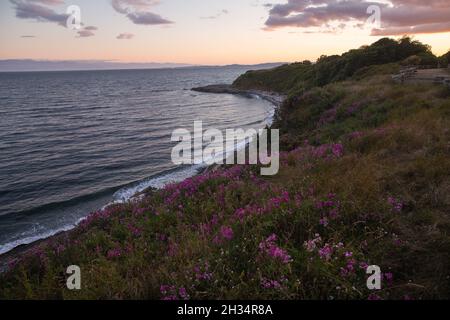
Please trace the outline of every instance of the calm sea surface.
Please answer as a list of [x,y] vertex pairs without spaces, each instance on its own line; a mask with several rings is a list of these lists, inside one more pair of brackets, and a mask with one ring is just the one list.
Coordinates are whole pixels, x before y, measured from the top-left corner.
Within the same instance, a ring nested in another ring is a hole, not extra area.
[[230,83],[239,75],[248,70],[241,67],[225,67],[221,68],[200,68],[147,70],[11,73],[0,73],[0,254],[8,251],[21,244],[26,244],[52,235],[60,231],[70,229],[91,212],[101,208],[110,202],[126,200],[135,193],[148,187],[160,187],[171,181],[178,181],[195,174],[199,167],[189,167],[177,168],[172,164],[170,156],[174,144],[171,140],[172,131],[177,128],[193,129],[193,120],[203,120],[205,130],[211,127],[220,129],[231,128],[263,128],[273,113],[273,106],[264,100],[247,98],[230,95],[217,95],[192,92],[191,87],[217,83]]

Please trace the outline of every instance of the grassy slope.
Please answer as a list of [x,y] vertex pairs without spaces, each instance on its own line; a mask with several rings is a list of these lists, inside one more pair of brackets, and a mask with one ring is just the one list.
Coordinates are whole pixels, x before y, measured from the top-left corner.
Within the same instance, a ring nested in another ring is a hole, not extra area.
[[[250,298],[309,299],[359,299],[450,298],[450,178],[450,122],[450,94],[443,87],[420,85],[397,85],[392,83],[389,76],[377,75],[373,69],[358,73],[358,78],[292,94],[278,112],[275,125],[282,129],[282,163],[279,175],[261,179],[257,167],[230,167],[204,174],[148,195],[141,201],[113,207],[92,215],[85,223],[62,239],[54,240],[40,246],[20,261],[11,261],[11,271],[0,277],[0,298],[82,298],[203,299],[207,298],[240,299]],[[374,293],[367,290],[364,268],[368,264],[380,265],[384,273],[383,290]],[[65,289],[65,268],[73,264],[81,266],[83,291],[71,292]],[[376,66],[377,71],[393,66]]]

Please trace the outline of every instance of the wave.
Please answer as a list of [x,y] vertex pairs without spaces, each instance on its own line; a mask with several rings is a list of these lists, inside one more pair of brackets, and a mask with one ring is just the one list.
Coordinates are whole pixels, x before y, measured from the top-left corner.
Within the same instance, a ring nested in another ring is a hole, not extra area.
[[37,234],[27,236],[23,238],[9,242],[5,244],[0,247],[0,255],[4,254],[20,246],[24,245],[28,245],[40,240],[46,239],[51,237],[62,232],[68,231],[74,229],[84,218],[79,220],[76,224],[69,224],[58,228],[35,233]]

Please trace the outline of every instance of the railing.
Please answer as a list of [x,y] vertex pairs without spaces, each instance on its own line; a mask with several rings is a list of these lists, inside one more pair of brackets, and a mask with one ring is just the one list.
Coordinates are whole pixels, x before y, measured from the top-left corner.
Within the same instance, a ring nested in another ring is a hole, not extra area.
[[404,83],[404,82],[409,80],[420,81],[438,84],[444,85],[450,87],[450,74],[449,76],[445,76],[423,77],[418,77],[417,75],[418,71],[418,67],[408,67],[410,68],[401,69],[399,73],[391,76],[394,81],[398,83]]
[[392,78],[394,81],[402,83],[410,78],[412,78],[417,72],[417,67],[407,67],[409,68],[401,69],[399,73],[400,74],[392,75]]

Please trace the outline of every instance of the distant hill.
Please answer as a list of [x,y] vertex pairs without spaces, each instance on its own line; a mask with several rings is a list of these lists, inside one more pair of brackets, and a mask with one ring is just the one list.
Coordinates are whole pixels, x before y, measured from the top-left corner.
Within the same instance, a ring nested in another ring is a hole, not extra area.
[[[222,67],[224,66],[201,66],[188,64],[170,63],[125,63],[113,61],[100,61],[96,60],[90,61],[86,60],[60,61],[43,60],[21,59],[12,59],[10,60],[0,60],[0,72],[16,72],[39,71],[66,71],[99,70],[113,70],[136,69],[155,69],[178,68],[185,68],[202,67],[206,68],[217,67]],[[264,63],[266,64],[248,65],[238,65],[238,64],[226,66],[225,67],[238,67],[236,68],[248,67],[257,70],[277,67],[285,63]]]

